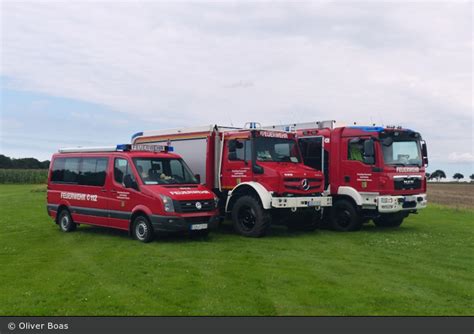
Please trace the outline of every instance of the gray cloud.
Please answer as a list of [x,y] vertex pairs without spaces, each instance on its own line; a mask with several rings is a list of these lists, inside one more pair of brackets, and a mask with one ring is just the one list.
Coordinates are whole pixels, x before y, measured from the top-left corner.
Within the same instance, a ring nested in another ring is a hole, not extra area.
[[274,123],[329,119],[403,125],[419,130],[429,142],[433,159],[441,161],[465,161],[472,153],[472,19],[471,2],[429,3],[321,2],[275,3],[142,3],[88,2],[4,3],[2,14],[2,75],[10,78],[8,88],[28,90],[101,104],[115,111],[133,116],[144,128],[150,122],[180,124],[184,126],[214,122],[241,124],[251,120],[266,123]]

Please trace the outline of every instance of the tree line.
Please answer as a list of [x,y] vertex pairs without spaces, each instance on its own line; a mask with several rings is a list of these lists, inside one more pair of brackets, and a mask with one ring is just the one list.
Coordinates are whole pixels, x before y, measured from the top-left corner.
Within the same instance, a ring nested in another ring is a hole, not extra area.
[[[432,173],[426,173],[426,176],[428,180],[434,180],[439,181],[446,178],[446,173],[442,170],[436,170]],[[460,173],[456,173],[451,177],[456,180],[458,181],[462,179],[464,179],[464,175]],[[474,182],[474,174],[471,174],[469,177],[472,183],[473,180]]]
[[21,158],[17,159],[13,158],[0,154],[0,169],[48,169],[50,164],[50,160],[40,161],[35,158]]

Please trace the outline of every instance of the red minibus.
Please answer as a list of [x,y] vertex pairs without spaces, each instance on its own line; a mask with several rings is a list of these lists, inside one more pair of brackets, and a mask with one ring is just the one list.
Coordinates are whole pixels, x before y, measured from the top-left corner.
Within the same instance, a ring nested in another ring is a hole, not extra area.
[[141,242],[148,242],[153,239],[155,232],[174,232],[185,231],[197,235],[206,235],[219,221],[216,196],[199,183],[188,167],[179,155],[171,153],[172,147],[159,145],[118,145],[114,147],[98,147],[62,149],[52,157],[48,178],[47,207],[48,213],[65,233],[75,230],[78,225],[83,224],[95,225],[125,230]]

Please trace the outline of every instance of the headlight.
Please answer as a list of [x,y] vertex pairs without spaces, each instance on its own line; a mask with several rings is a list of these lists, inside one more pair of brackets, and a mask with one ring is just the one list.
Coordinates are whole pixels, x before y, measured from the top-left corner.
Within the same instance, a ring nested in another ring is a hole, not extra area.
[[170,197],[163,195],[160,194],[160,196],[162,200],[165,212],[174,212],[174,207],[172,199]]

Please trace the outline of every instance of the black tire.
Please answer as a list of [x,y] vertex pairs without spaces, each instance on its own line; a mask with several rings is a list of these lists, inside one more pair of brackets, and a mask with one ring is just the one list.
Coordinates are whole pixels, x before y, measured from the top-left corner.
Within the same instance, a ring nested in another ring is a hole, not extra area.
[[58,219],[58,224],[61,231],[66,232],[71,232],[75,230],[76,230],[77,226],[74,222],[72,218],[68,209],[63,209],[59,212]]
[[399,227],[402,223],[405,217],[406,217],[404,213],[394,213],[392,214],[382,214],[377,218],[373,219],[374,223],[377,227],[387,228],[394,228]]
[[340,199],[335,202],[331,208],[331,213],[330,220],[331,228],[334,230],[343,232],[360,230],[362,226],[362,220],[359,215],[354,205],[349,200]]
[[306,231],[308,232],[313,231],[320,227],[322,221],[320,213],[313,210],[309,211],[307,209],[305,213],[295,214],[295,216],[288,219],[288,222],[287,226],[289,230],[300,231]]
[[232,209],[232,218],[234,230],[241,235],[249,237],[261,237],[265,235],[271,223],[271,214],[266,210],[264,210],[259,200],[255,197],[246,195],[238,198]]
[[147,217],[140,215],[134,218],[132,232],[135,239],[145,243],[147,243],[153,240],[154,236],[154,230]]

